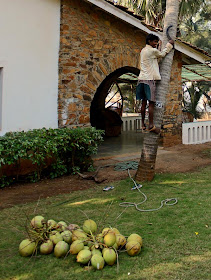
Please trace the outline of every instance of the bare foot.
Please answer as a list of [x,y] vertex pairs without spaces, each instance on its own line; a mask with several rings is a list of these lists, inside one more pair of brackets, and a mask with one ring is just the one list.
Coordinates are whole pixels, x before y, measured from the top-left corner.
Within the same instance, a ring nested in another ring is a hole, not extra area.
[[154,132],[152,133],[159,134],[160,133],[160,129],[155,127],[154,125],[153,127],[149,128],[149,132]]

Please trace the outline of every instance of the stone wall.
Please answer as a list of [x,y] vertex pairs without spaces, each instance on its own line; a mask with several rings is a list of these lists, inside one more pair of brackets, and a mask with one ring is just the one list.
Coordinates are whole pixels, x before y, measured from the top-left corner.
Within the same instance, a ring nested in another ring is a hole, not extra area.
[[[59,90],[58,105],[59,127],[67,126],[71,127],[89,125],[90,119],[90,106],[97,89],[102,82],[109,74],[122,67],[128,66],[138,68],[139,56],[140,49],[144,47],[146,35],[136,28],[99,9],[95,6],[82,0],[61,0],[61,30],[59,68]],[[180,107],[181,89],[181,59],[180,54],[176,52],[172,71],[170,89],[168,95],[164,124],[163,136],[169,138],[174,139],[174,143],[181,141],[181,111]]]
[[162,135],[163,141],[163,146],[171,146],[176,145],[182,143],[182,125],[183,119],[182,106],[181,108],[182,102],[182,81],[181,77],[182,65],[182,58],[180,53],[176,51],[174,57],[170,81],[169,91],[166,98],[167,98],[165,111],[164,115]]

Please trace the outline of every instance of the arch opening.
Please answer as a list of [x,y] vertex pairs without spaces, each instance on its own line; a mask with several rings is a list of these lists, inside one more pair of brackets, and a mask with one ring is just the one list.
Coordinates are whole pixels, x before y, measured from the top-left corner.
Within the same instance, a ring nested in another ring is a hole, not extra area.
[[118,69],[108,75],[103,81],[98,88],[92,101],[90,109],[90,119],[91,125],[99,129],[105,130],[105,136],[117,136],[121,133],[122,119],[121,119],[123,112],[134,112],[135,104],[135,90],[137,82],[137,78],[140,70],[134,67],[127,66]]

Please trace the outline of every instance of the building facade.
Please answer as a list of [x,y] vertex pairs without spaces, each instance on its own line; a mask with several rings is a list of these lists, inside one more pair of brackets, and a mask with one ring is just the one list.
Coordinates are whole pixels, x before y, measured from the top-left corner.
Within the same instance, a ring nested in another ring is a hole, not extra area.
[[[121,75],[121,69],[133,69],[134,74],[139,72],[139,57],[140,51],[145,45],[147,34],[138,28],[123,21],[91,4],[81,0],[62,0],[61,9],[61,23],[60,44],[59,67],[59,105],[58,109],[59,119],[59,126],[67,126],[71,127],[89,125],[90,121],[90,113],[91,104],[99,88],[108,77],[114,75],[119,69]],[[182,66],[182,57],[180,52],[176,50],[175,52],[167,101],[163,126],[163,140],[165,145],[181,143],[181,132],[182,114],[181,110],[182,90],[181,72]],[[103,101],[105,100],[106,93],[101,93],[105,95]]]

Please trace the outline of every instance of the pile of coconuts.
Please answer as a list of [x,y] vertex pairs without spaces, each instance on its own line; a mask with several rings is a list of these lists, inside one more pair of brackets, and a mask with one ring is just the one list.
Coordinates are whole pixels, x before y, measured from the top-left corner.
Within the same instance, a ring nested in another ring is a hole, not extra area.
[[123,235],[115,228],[108,227],[99,232],[95,221],[88,219],[84,221],[82,228],[75,224],[68,225],[63,221],[57,222],[51,219],[46,221],[43,216],[35,216],[26,228],[28,238],[22,241],[19,246],[19,252],[21,256],[26,257],[34,255],[38,253],[45,255],[53,253],[58,258],[66,257],[69,253],[76,256],[77,262],[83,265],[87,265],[98,270],[102,270],[105,264],[111,266],[118,262],[118,254],[121,252],[126,252],[130,256],[135,256],[139,254],[143,243],[140,235],[134,233],[127,237],[127,238]]

